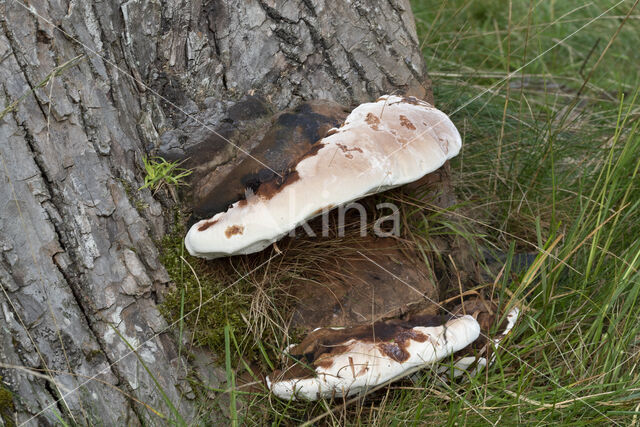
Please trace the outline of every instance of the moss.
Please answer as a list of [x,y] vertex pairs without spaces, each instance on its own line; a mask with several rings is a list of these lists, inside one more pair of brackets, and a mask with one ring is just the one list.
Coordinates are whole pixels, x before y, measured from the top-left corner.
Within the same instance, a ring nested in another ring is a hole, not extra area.
[[118,178],[118,180],[122,185],[126,195],[129,198],[133,197],[133,190],[131,185],[129,182],[122,178]]
[[95,358],[100,357],[104,354],[103,353],[102,350],[98,349],[93,349],[86,354],[86,357],[87,361],[93,361]]
[[[203,260],[191,257],[183,247],[183,240],[186,230],[180,215],[176,213],[176,225],[170,234],[166,235],[161,242],[161,260],[176,287],[166,295],[159,309],[169,322],[178,322],[182,313],[184,317],[184,328],[190,335],[195,329],[194,344],[210,348],[215,354],[223,355],[225,346],[224,331],[225,325],[230,325],[238,337],[245,336],[248,331],[243,316],[247,319],[251,303],[252,286],[246,281],[240,281],[229,288],[230,280],[235,280],[233,272],[229,270],[229,263]],[[243,356],[253,358],[257,356],[256,351],[251,350]],[[180,327],[176,326],[176,333],[180,332]]]
[[145,202],[137,196],[137,192],[133,188],[131,184],[124,179],[120,178],[118,180],[122,185],[124,190],[127,197],[130,202],[140,214],[143,214],[145,210],[150,206]]
[[[15,407],[13,401],[13,395],[11,391],[1,385],[0,386],[0,417],[6,426],[14,426],[13,414],[15,411]],[[2,381],[2,377],[0,377],[0,385]]]
[[137,199],[135,200],[134,206],[139,213],[143,213],[149,206],[149,204]]

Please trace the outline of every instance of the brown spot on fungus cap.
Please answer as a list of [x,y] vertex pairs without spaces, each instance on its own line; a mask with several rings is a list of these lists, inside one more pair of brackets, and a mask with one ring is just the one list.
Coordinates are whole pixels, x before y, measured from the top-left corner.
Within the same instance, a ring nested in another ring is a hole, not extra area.
[[336,145],[340,148],[346,157],[353,160],[353,155],[349,152],[356,152],[363,153],[362,149],[358,147],[350,148],[343,144],[337,143]]
[[375,130],[379,130],[378,124],[379,125],[380,124],[380,120],[377,116],[372,113],[368,113],[366,117],[366,122],[371,128]]
[[297,171],[293,171],[286,174],[281,178],[261,184],[256,193],[260,197],[266,200],[270,199],[283,190],[286,186],[290,185],[300,179]]
[[244,226],[234,225],[229,227],[225,230],[225,234],[227,238],[231,238],[232,236],[242,234],[244,230]]
[[202,221],[198,227],[198,231],[204,231],[215,224],[219,220],[215,219],[217,220],[210,220]]
[[408,129],[413,130],[417,129],[416,128],[410,120],[404,115],[400,115],[399,117],[400,121],[400,124]]

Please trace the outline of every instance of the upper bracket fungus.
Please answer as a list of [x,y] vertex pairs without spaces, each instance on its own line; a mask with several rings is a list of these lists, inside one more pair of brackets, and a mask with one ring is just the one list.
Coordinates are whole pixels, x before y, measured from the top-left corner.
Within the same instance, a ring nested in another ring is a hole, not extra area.
[[210,259],[225,256],[258,252],[287,234],[305,221],[332,207],[345,204],[360,198],[414,181],[439,168],[449,159],[458,154],[462,142],[458,131],[447,115],[429,104],[415,98],[390,95],[381,97],[374,102],[360,105],[350,113],[341,127],[332,129],[306,153],[285,173],[273,180],[261,183],[255,192],[248,192],[247,197],[235,203],[225,212],[221,212],[206,220],[199,221],[191,227],[185,239],[185,246],[192,255]]

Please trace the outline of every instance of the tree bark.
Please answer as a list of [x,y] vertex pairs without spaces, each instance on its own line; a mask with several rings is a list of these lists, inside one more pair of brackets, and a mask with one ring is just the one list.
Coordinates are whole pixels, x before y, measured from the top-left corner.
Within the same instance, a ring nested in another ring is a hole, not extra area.
[[[430,87],[408,0],[331,1],[327,0],[130,1],[32,0],[0,0],[0,119],[0,372],[4,385],[13,392],[16,422],[56,423],[57,415],[77,423],[114,425],[159,422],[155,411],[172,416],[163,394],[186,420],[196,416],[191,391],[181,375],[186,361],[180,359],[171,330],[156,308],[156,293],[170,281],[158,258],[156,243],[166,230],[162,204],[147,190],[137,191],[145,179],[141,161],[146,152],[183,153],[193,147],[212,150],[211,169],[231,162],[252,146],[241,133],[259,117],[232,108],[249,94],[261,96],[275,112],[310,99],[330,99],[349,106],[395,91],[430,98]],[[219,134],[227,135],[236,146],[220,139]]]

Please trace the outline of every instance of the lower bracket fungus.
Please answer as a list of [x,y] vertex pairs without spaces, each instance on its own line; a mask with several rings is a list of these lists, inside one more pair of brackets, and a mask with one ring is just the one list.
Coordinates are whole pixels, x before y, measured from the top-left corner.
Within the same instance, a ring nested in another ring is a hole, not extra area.
[[391,380],[398,378],[419,367],[431,365],[466,347],[477,339],[480,333],[480,325],[471,315],[464,315],[447,319],[440,316],[419,316],[406,321],[394,319],[365,326],[338,329],[320,328],[310,334],[299,344],[290,349],[287,355],[293,362],[281,371],[277,371],[267,378],[267,385],[276,396],[285,399],[300,399],[313,400],[322,398],[345,397],[360,393]]

